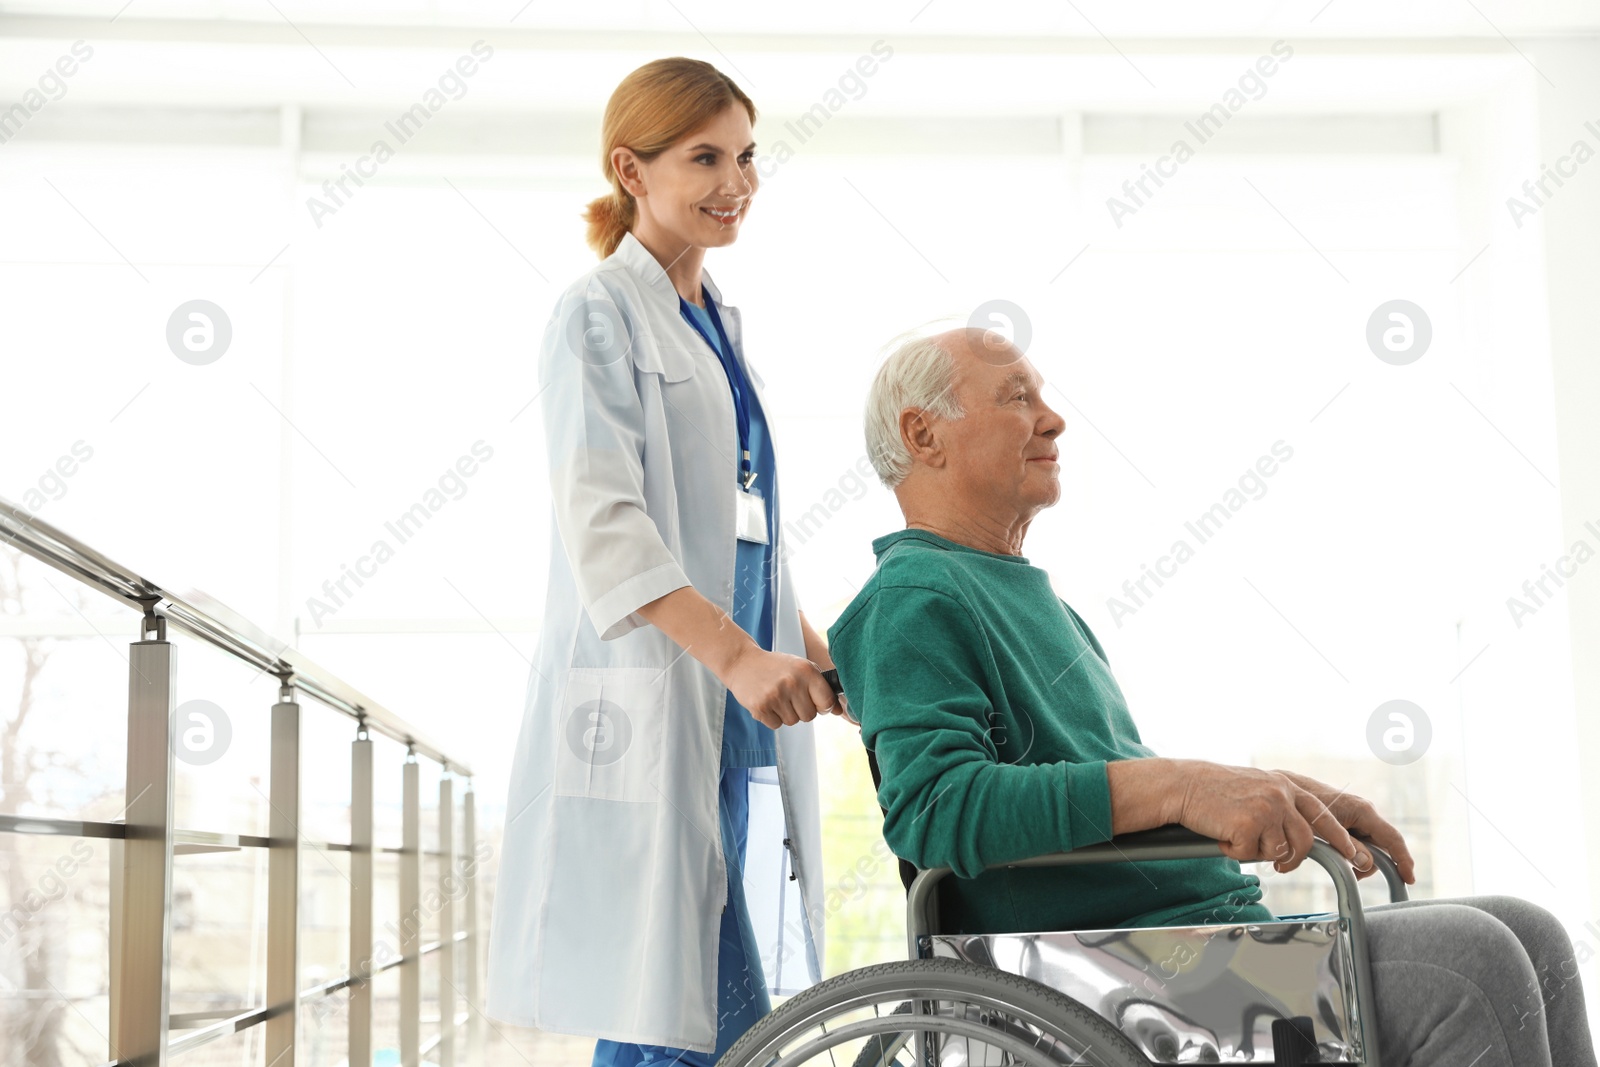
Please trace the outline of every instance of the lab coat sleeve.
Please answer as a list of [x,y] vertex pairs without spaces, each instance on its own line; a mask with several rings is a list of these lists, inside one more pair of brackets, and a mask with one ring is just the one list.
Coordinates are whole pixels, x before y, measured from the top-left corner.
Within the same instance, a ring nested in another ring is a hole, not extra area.
[[630,323],[603,287],[571,290],[563,297],[546,329],[540,355],[541,398],[555,520],[584,608],[601,640],[611,640],[647,623],[636,609],[691,582],[646,509],[644,473],[645,420],[627,333]]

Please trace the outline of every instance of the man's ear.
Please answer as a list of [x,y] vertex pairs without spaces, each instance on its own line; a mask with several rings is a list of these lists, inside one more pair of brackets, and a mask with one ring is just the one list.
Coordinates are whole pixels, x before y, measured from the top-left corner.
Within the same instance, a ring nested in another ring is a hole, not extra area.
[[941,467],[945,465],[944,446],[928,414],[921,408],[907,408],[902,411],[900,417],[900,430],[903,443],[914,463],[920,463],[932,467]]

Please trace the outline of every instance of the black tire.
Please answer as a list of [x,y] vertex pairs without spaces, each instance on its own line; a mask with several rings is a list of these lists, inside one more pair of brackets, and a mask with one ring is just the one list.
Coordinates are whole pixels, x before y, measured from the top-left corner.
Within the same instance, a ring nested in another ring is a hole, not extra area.
[[[1015,1017],[1033,1031],[1051,1039],[1051,1045],[1027,1052],[1027,1062],[1040,1067],[1074,1064],[1084,1067],[1151,1067],[1137,1047],[1109,1022],[1079,1002],[1034,981],[1004,971],[960,960],[928,959],[886,963],[852,971],[827,980],[799,994],[762,1018],[720,1058],[716,1067],[762,1067],[785,1042],[808,1032],[831,1017],[880,1002],[954,1001],[977,1010],[990,1027],[985,1013],[992,1011]],[[874,1033],[862,1055],[881,1054],[887,1047],[887,1040]],[[880,1018],[885,1034],[898,1032],[894,1009]],[[996,1032],[996,1040],[1018,1036],[1019,1027]]]

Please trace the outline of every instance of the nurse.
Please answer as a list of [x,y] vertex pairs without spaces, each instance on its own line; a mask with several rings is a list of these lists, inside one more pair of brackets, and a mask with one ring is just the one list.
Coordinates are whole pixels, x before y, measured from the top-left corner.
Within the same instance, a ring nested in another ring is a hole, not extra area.
[[754,105],[733,81],[705,62],[670,57],[629,73],[608,101],[602,132],[602,169],[613,191],[589,204],[587,237],[603,262],[567,287],[544,331],[539,368],[552,504],[552,548],[545,614],[513,767],[489,948],[487,1013],[506,1022],[597,1038],[593,1067],[678,1063],[708,1067],[770,1007],[770,993],[794,993],[819,980],[824,941],[814,718],[846,710],[820,672],[833,666],[825,644],[800,611],[788,572],[763,382],[744,354],[741,317],[703,268],[705,250],[734,243],[756,193]]

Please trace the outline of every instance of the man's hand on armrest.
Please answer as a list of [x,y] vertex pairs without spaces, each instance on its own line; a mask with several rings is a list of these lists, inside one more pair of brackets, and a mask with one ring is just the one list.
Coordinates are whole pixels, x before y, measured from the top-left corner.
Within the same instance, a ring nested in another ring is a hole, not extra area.
[[1222,765],[1203,761],[1153,757],[1113,761],[1106,766],[1111,799],[1113,835],[1176,823],[1219,841],[1223,854],[1242,862],[1271,859],[1279,872],[1293,871],[1309,854],[1314,837],[1321,837],[1350,860],[1358,872],[1375,869],[1371,857],[1351,838],[1344,825],[1319,797],[1282,772]]
[[[1390,855],[1403,881],[1409,884],[1415,883],[1414,860],[1399,830],[1381,816],[1374,805],[1366,799],[1292,771],[1278,771],[1323,802],[1343,827],[1366,838]],[[1357,879],[1369,876],[1377,870],[1374,865],[1365,869],[1357,868]]]

